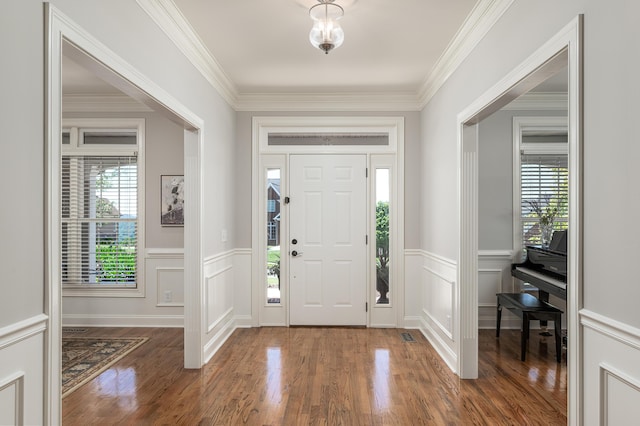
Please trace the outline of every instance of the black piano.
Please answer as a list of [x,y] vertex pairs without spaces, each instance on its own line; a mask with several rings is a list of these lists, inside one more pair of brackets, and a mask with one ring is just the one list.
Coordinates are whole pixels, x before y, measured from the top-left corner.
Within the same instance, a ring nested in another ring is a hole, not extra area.
[[526,250],[527,256],[525,262],[512,264],[511,269],[512,276],[530,284],[539,290],[538,298],[548,303],[549,294],[552,294],[564,300],[567,298],[567,230],[555,231],[548,248],[544,248],[537,246],[526,246]]

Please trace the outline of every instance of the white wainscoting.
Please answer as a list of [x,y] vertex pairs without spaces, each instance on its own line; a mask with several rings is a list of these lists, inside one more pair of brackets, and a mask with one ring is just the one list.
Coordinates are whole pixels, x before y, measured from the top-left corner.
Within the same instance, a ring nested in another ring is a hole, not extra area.
[[204,266],[204,299],[205,303],[204,312],[206,328],[204,334],[204,359],[207,363],[215,353],[229,337],[236,327],[234,316],[234,290],[235,278],[234,261],[235,251],[231,250],[205,259]]
[[234,309],[236,324],[237,327],[247,328],[252,327],[253,323],[252,310],[252,300],[251,296],[252,292],[252,251],[249,247],[248,249],[236,249],[233,262],[234,272]]
[[104,298],[63,297],[62,326],[128,327],[184,327],[184,250],[180,248],[147,248],[145,252],[143,277],[145,281],[145,297],[139,298]]
[[584,417],[585,425],[612,425],[635,424],[640,417],[640,347],[640,329],[628,325],[583,308],[580,312],[580,321],[583,337],[583,359]]
[[180,249],[147,249],[145,259],[145,268],[146,287],[155,297],[156,307],[184,307],[184,250]]
[[[456,262],[423,250],[405,250],[405,275],[408,279],[405,292],[413,299],[407,301],[405,323],[407,327],[413,324],[418,319],[418,327],[453,371],[456,371],[457,359],[453,330],[453,306],[457,275],[457,267]],[[409,281],[414,279],[418,284]],[[415,299],[419,299],[417,305]]]
[[43,409],[44,391],[44,336],[48,319],[46,315],[41,314],[8,326],[0,328],[0,425],[42,424],[44,417]]
[[[478,324],[479,328],[492,329],[496,328],[496,312],[497,306],[496,297],[496,293],[505,292],[516,292],[520,290],[514,288],[513,280],[510,269],[513,262],[513,251],[480,250],[478,253],[478,308],[479,320]],[[501,328],[520,328],[521,324],[518,317],[507,310],[503,310],[503,315],[501,321]]]

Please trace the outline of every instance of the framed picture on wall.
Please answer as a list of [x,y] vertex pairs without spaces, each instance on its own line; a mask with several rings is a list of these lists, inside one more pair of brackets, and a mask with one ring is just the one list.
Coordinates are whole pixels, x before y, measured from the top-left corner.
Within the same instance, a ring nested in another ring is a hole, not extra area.
[[184,175],[161,175],[161,226],[184,226]]

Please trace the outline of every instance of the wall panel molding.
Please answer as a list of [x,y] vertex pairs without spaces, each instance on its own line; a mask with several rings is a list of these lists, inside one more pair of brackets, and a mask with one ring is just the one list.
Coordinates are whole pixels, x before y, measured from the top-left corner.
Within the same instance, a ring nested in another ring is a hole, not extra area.
[[44,332],[47,328],[48,315],[40,314],[19,322],[0,328],[0,350],[4,349],[21,341],[29,338],[33,336]]
[[25,405],[24,396],[24,378],[25,374],[22,370],[0,380],[0,406],[3,410],[0,410],[0,424],[5,424],[24,425],[24,409]]
[[595,331],[626,345],[636,350],[640,350],[640,329],[631,326],[592,311],[585,309],[579,310],[580,323],[582,326]]
[[600,363],[600,414],[601,412],[600,424],[604,426],[625,424],[632,418],[638,419],[638,414],[640,414],[640,408],[637,403],[640,399],[640,383],[629,375],[614,368],[605,363]]
[[457,283],[457,266],[455,261],[427,251],[413,249],[405,251],[405,256],[412,261],[405,262],[413,268],[420,268],[416,271],[407,271],[407,276],[411,276],[419,281],[419,286],[415,290],[419,291],[421,295],[418,310],[415,316],[409,318],[405,317],[405,321],[417,325],[417,327],[429,341],[454,373],[458,362],[455,347],[455,334],[453,326],[453,300]]

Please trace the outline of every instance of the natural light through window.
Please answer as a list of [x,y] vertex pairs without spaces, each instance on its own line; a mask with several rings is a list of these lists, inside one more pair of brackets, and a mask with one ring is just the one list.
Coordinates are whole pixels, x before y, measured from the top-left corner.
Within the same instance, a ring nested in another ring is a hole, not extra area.
[[376,196],[376,289],[377,293],[376,304],[389,304],[390,267],[389,238],[390,229],[389,224],[389,207],[390,198],[389,194],[390,176],[388,168],[377,168],[375,172]]

